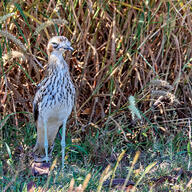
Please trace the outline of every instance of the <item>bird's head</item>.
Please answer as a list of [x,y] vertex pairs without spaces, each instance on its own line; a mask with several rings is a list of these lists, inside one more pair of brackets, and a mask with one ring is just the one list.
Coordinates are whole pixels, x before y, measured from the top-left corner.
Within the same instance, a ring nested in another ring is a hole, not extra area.
[[50,55],[53,51],[57,51],[63,53],[67,50],[73,51],[74,50],[71,46],[71,43],[70,42],[66,37],[62,36],[55,36],[51,38],[48,43],[47,50],[48,55]]

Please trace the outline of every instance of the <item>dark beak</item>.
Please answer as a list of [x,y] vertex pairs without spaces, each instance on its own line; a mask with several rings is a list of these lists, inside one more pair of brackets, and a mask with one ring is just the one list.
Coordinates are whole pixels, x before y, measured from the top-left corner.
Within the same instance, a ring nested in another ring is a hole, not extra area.
[[64,45],[66,46],[60,46],[56,48],[59,49],[60,49],[72,51],[74,50],[72,47],[68,45],[69,46]]
[[66,50],[74,51],[74,50],[71,46],[67,46],[69,47],[66,47]]

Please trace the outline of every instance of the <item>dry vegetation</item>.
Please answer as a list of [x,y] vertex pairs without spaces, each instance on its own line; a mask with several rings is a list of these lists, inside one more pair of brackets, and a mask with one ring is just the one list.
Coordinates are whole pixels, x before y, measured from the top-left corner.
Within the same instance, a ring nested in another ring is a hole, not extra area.
[[[77,146],[79,153],[88,154],[80,156],[85,165],[90,163],[104,167],[109,163],[117,162],[117,157],[124,148],[132,155],[131,160],[136,150],[146,151],[152,146],[156,157],[163,154],[162,146],[168,146],[171,140],[175,152],[181,152],[184,156],[189,172],[190,168],[192,142],[191,138],[192,112],[192,1],[160,1],[156,0],[144,1],[105,1],[79,0],[58,1],[54,0],[18,1],[0,1],[0,41],[0,63],[0,111],[1,165],[9,166],[1,172],[5,174],[15,174],[14,170],[21,166],[14,162],[24,149],[25,159],[35,142],[35,130],[31,116],[33,97],[35,93],[35,88],[42,78],[47,62],[46,46],[49,38],[55,35],[64,35],[70,39],[75,50],[72,54],[67,53],[65,57],[70,66],[71,75],[77,90],[76,110],[69,120],[67,133],[70,138],[68,153],[73,153],[73,146]],[[9,188],[18,179],[16,174],[15,180],[5,181],[9,184],[2,184],[2,189]],[[144,166],[158,159],[153,157],[146,162],[144,157],[142,162]],[[125,162],[131,161],[127,156],[122,162],[124,167],[131,164]],[[187,190],[186,186],[190,187],[189,177],[183,187]],[[90,187],[89,190],[100,191]],[[69,162],[75,157],[71,155]],[[10,158],[12,162],[7,162]],[[129,99],[131,95],[135,96]]]

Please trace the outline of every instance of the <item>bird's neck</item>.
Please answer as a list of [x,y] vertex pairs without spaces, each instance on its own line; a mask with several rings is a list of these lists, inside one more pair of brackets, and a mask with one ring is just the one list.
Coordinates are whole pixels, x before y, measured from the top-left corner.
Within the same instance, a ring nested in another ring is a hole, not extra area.
[[69,71],[68,66],[68,65],[65,61],[63,57],[62,52],[56,51],[52,52],[49,56],[48,63],[49,67],[48,65],[49,74],[51,72],[57,71],[58,69],[58,71],[62,70],[63,72],[63,70],[67,72]]

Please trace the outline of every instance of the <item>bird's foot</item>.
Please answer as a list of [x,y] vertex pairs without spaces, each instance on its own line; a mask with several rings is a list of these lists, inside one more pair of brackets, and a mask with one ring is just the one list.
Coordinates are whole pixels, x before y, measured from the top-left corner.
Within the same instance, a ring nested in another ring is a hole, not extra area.
[[33,157],[35,162],[49,162],[52,158],[52,154],[54,146],[54,144],[51,145],[48,150],[48,154],[47,158],[45,154],[44,156],[44,149],[39,147],[39,146],[37,143],[36,145],[33,149]]
[[47,156],[46,158],[46,156],[42,157],[39,157],[35,156],[34,159],[35,162],[49,162],[51,159],[52,158]]

